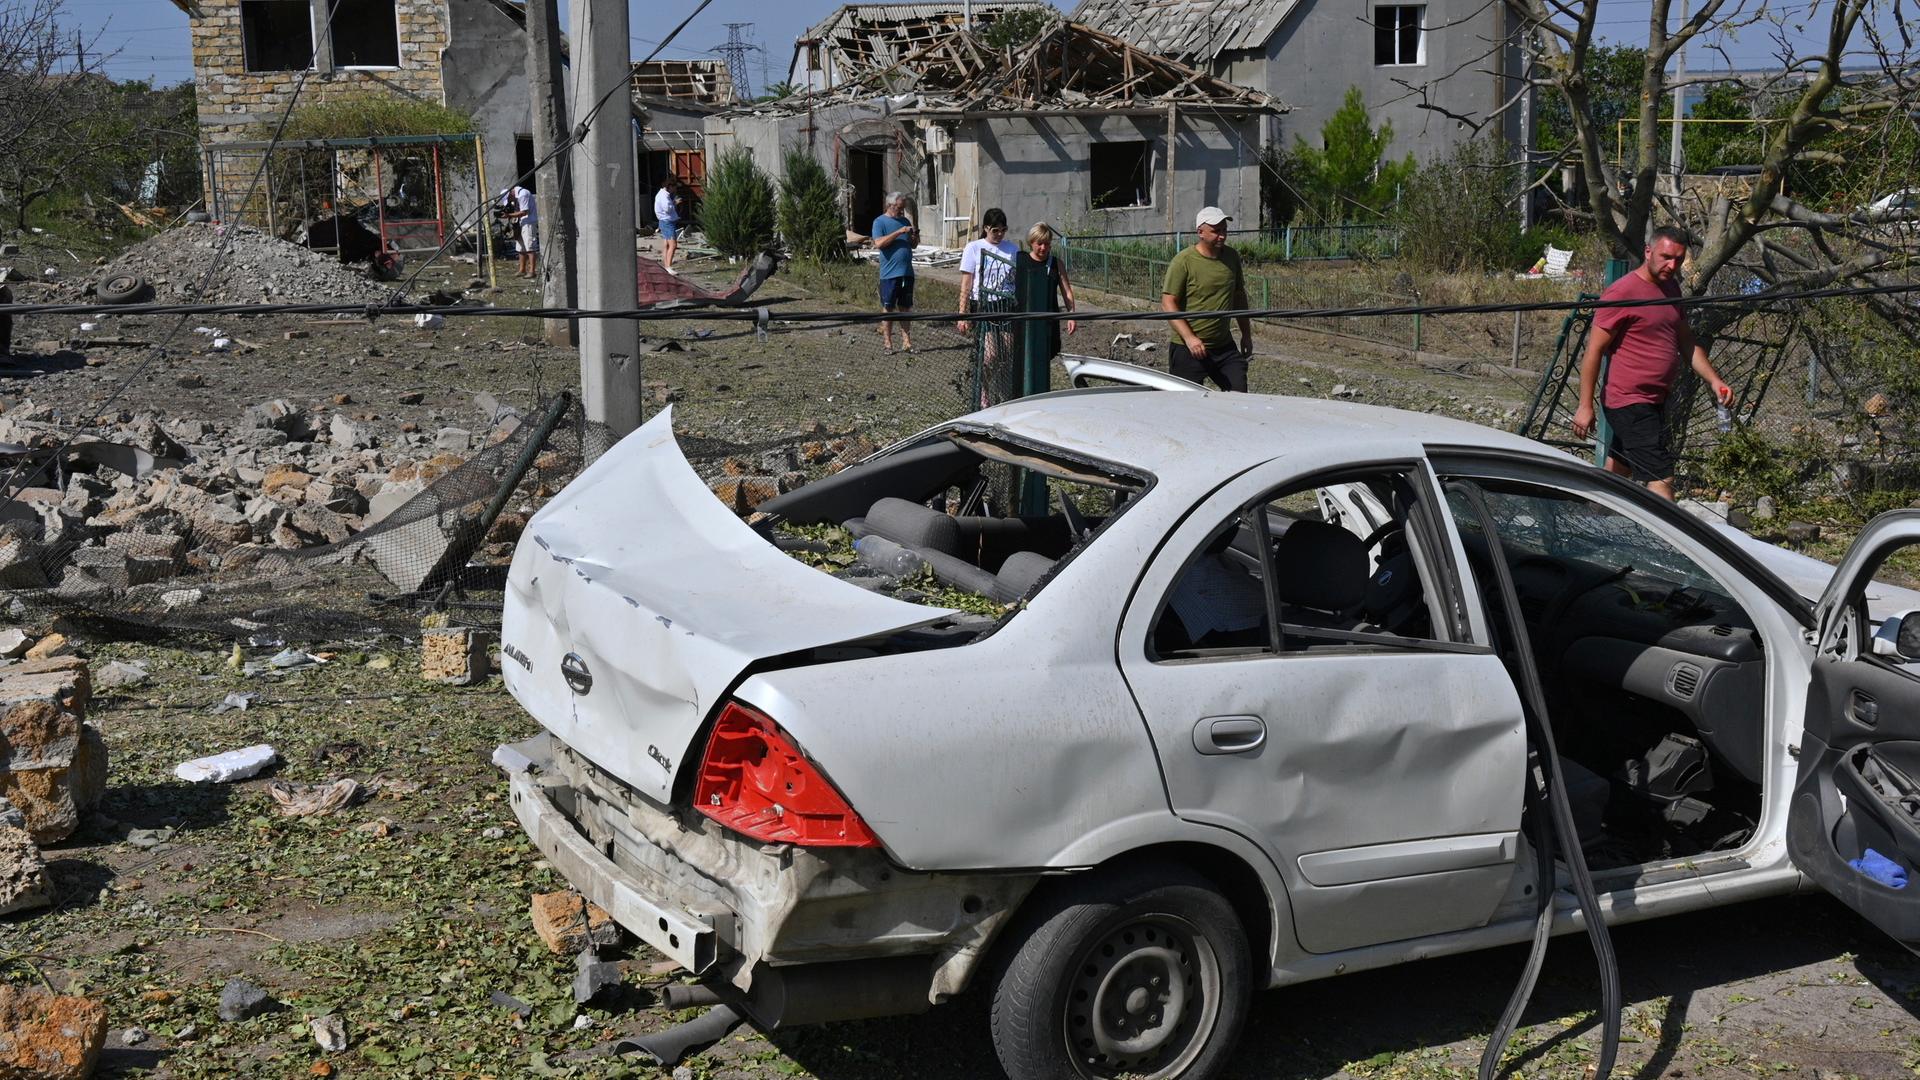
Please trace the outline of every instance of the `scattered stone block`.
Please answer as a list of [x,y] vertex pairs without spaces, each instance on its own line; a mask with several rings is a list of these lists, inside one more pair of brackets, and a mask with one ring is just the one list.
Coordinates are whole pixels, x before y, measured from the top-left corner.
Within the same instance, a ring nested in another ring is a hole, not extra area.
[[104,743],[83,718],[92,689],[86,661],[72,656],[42,659],[27,659],[0,670],[0,796],[13,804],[26,817],[26,831],[38,844],[54,843],[73,834],[83,813],[97,804],[104,793],[107,764]]
[[235,978],[229,980],[222,989],[217,1008],[218,1017],[225,1022],[238,1022],[261,1014],[273,1008],[276,1003],[266,991],[242,979]]
[[470,448],[472,436],[470,430],[454,427],[444,427],[436,433],[434,446],[437,451],[464,453]]
[[57,995],[38,987],[0,985],[0,1076],[19,1077],[23,1080],[84,1080],[92,1074],[107,1036],[107,1012],[103,1003],[89,998]]
[[601,961],[592,948],[579,953],[576,962],[577,971],[572,986],[575,1003],[581,1005],[590,1004],[618,990],[622,983],[622,969],[618,963]]
[[1816,541],[1820,538],[1821,532],[1818,525],[1797,521],[1787,523],[1785,527],[1785,536],[1789,543],[1796,545],[1802,545]]
[[485,680],[489,673],[488,654],[492,636],[487,631],[470,628],[442,628],[423,631],[422,637],[422,677],[428,681],[461,686],[472,685]]
[[335,413],[332,418],[329,429],[329,441],[336,450],[346,451],[360,449],[372,446],[374,441],[371,431],[365,426],[343,414]]
[[[0,823],[0,916],[52,906],[53,898],[52,884],[45,861],[33,839],[22,827]],[[24,819],[16,810],[13,816]]]
[[61,633],[53,632],[38,640],[25,654],[27,660],[39,660],[73,655],[77,645],[72,639]]
[[1772,520],[1777,513],[1775,500],[1771,496],[1763,495],[1756,499],[1752,515],[1755,520]]
[[535,931],[555,955],[578,953],[589,948],[610,947],[619,941],[621,931],[608,913],[576,892],[570,891],[536,894],[532,898],[531,912]]

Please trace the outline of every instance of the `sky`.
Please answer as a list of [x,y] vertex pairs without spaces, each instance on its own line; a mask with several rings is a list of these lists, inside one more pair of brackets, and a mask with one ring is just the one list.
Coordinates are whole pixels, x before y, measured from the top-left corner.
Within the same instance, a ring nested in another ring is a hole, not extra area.
[[[66,24],[93,43],[92,48],[113,54],[107,65],[108,74],[124,79],[151,79],[166,85],[191,78],[188,18],[167,0],[64,0]],[[749,61],[749,77],[755,91],[784,77],[795,37],[839,6],[834,0],[794,0],[776,5],[761,0],[715,0],[660,56],[674,58],[715,58],[714,49],[728,39],[728,22],[750,23],[743,33],[761,47]],[[628,0],[634,58],[645,57],[693,5],[692,0]],[[1644,41],[1649,8],[1647,0],[1603,0],[1599,29],[1601,37],[1622,42]],[[1737,67],[1763,66],[1772,58],[1774,46],[1762,29],[1751,28],[1724,42],[1728,59]],[[1689,68],[1699,70],[1726,66],[1718,55],[1696,47],[1690,54]],[[1768,0],[1779,11],[1806,12],[1811,0],[1783,4]],[[567,4],[562,3],[562,20],[565,24]]]

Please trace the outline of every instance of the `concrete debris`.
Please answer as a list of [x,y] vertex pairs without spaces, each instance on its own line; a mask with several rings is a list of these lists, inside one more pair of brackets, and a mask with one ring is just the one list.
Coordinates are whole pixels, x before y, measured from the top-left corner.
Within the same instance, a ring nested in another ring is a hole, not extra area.
[[150,677],[150,673],[144,661],[125,661],[113,660],[100,665],[93,670],[92,679],[94,687],[101,690],[132,688],[144,684]]
[[352,778],[343,778],[324,784],[297,784],[285,781],[274,781],[268,784],[268,792],[283,814],[297,817],[330,815],[346,808],[361,800],[366,793],[364,788]]
[[12,803],[26,819],[26,832],[39,844],[56,843],[75,832],[82,815],[104,796],[107,767],[106,748],[97,731],[84,720],[91,684],[86,662],[75,656],[23,661],[0,668],[0,797]]
[[216,1012],[222,1021],[237,1022],[259,1015],[273,1008],[277,1003],[266,991],[242,979],[233,978],[226,983],[221,992]]
[[1773,496],[1764,495],[1757,497],[1752,515],[1754,519],[1762,521],[1774,519],[1776,512],[1776,504]]
[[583,1005],[592,1003],[617,990],[622,984],[622,969],[618,963],[601,961],[594,950],[588,949],[579,954],[576,960],[576,976],[572,984],[573,996],[576,1004]]
[[[127,250],[88,279],[84,286],[88,292],[116,276],[139,275],[152,284],[158,303],[187,300],[237,302],[383,302],[391,292],[364,274],[344,267],[335,256],[299,246],[252,228],[184,223]],[[207,292],[188,295],[217,259],[222,266]],[[227,249],[222,254],[223,231]]]
[[493,636],[485,630],[467,628],[444,628],[424,631],[421,639],[422,677],[429,681],[452,685],[472,685],[485,680],[489,673],[489,649]]
[[151,1035],[144,1029],[139,1027],[133,1027],[125,1030],[122,1035],[123,1044],[129,1046],[137,1046],[147,1041]]
[[19,1077],[25,1080],[84,1080],[93,1073],[107,1036],[107,1011],[104,1004],[91,998],[58,995],[38,987],[0,985],[0,1076]]
[[328,1014],[312,1019],[309,1023],[309,1029],[317,1045],[324,1051],[333,1053],[345,1050],[349,1044],[343,1021],[338,1014]]
[[32,643],[33,638],[20,628],[10,628],[0,632],[0,658],[11,660],[21,658]]
[[0,916],[52,906],[53,899],[52,883],[45,860],[31,836],[23,828],[0,824]]
[[622,931],[609,914],[573,890],[533,895],[531,907],[532,920],[536,932],[556,956],[577,953],[590,948],[608,947],[618,943]]
[[277,751],[270,745],[262,744],[184,762],[174,767],[174,775],[182,780],[193,783],[224,783],[252,777],[278,761]]

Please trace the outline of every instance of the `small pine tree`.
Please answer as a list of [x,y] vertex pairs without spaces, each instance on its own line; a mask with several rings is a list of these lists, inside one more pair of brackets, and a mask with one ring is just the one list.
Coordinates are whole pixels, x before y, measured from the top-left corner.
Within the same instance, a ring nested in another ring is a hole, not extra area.
[[736,146],[721,153],[709,175],[699,214],[700,225],[709,242],[722,254],[749,258],[764,249],[775,238],[775,197],[773,183],[754,161],[751,152],[744,147]]
[[796,259],[814,263],[842,262],[846,257],[845,228],[840,216],[837,196],[826,170],[810,152],[796,146],[785,155],[785,176],[781,183],[778,210],[779,229],[789,251]]
[[1313,209],[1329,222],[1369,221],[1378,219],[1393,201],[1401,185],[1417,170],[1411,153],[1398,163],[1386,159],[1386,150],[1395,137],[1390,123],[1384,123],[1377,129],[1372,126],[1361,90],[1350,86],[1340,107],[1322,127],[1320,147],[1297,137],[1294,153]]

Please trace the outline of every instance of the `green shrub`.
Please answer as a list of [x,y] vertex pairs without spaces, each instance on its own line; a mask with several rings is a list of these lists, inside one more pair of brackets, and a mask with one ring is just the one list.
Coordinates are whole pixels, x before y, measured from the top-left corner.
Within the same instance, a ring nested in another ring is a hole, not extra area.
[[1448,155],[1420,169],[1404,186],[1394,217],[1401,234],[1400,256],[1418,268],[1438,272],[1479,272],[1523,268],[1538,258],[1542,250],[1522,237],[1513,200],[1516,176],[1500,140],[1489,138],[1460,143]]
[[785,159],[785,176],[780,185],[778,220],[780,232],[794,258],[816,264],[846,260],[845,228],[840,215],[837,196],[827,172],[812,154],[801,148],[788,150]]
[[749,258],[769,245],[776,236],[776,214],[774,184],[745,147],[735,146],[721,153],[708,176],[706,190],[699,212],[699,224],[707,239],[721,254]]

